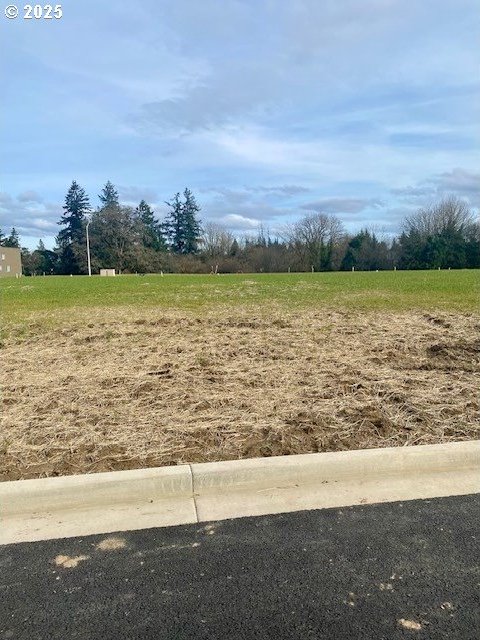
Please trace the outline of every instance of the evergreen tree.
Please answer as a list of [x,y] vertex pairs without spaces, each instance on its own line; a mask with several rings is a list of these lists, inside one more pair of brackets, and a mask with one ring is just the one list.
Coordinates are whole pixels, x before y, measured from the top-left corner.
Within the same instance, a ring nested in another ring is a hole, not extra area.
[[80,242],[83,240],[85,215],[90,211],[90,204],[89,199],[84,189],[80,187],[76,181],[73,181],[67,193],[64,206],[63,205],[64,212],[58,224],[66,227],[57,235],[61,244],[68,244],[76,242]]
[[0,246],[4,246],[5,238],[5,237],[1,229],[0,230]]
[[9,236],[3,240],[3,246],[8,247],[16,248],[20,248],[20,238],[18,233],[17,230],[13,227]]
[[140,232],[143,246],[156,251],[161,251],[166,249],[166,246],[162,231],[162,227],[159,222],[150,206],[143,199],[136,209],[136,213],[140,227]]
[[391,266],[396,267],[399,265],[401,257],[401,247],[399,243],[398,238],[393,238],[390,248],[389,253],[389,257],[391,262]]
[[174,253],[183,253],[184,245],[183,222],[183,206],[180,198],[180,194],[178,191],[170,202],[166,201],[165,203],[170,209],[167,215],[167,219],[163,224],[163,230],[169,242],[171,251]]
[[102,190],[101,194],[98,196],[102,204],[102,208],[119,206],[119,197],[118,193],[113,184],[109,180],[107,182]]
[[187,187],[184,191],[183,215],[184,235],[185,243],[184,248],[184,252],[188,254],[194,254],[198,252],[199,239],[201,234],[201,228],[200,221],[197,216],[200,210],[200,206],[198,205],[192,192]]
[[32,265],[34,272],[46,273],[48,270],[45,265],[46,264],[45,257],[46,249],[44,244],[42,240],[40,239],[37,247],[31,255],[32,261]]
[[466,237],[465,251],[466,253],[466,264],[467,268],[480,268],[480,222],[476,222],[471,224],[467,230]]
[[25,247],[21,247],[21,253],[22,271],[23,275],[29,276],[35,273],[36,263],[35,265],[35,260],[32,253]]
[[135,211],[131,207],[119,206],[106,206],[93,213],[90,229],[90,240],[93,269],[104,267],[109,268],[115,268],[118,272],[131,271],[138,245],[138,229]]
[[154,213],[150,206],[146,202],[145,200],[141,200],[136,210],[136,211],[142,222],[146,227],[153,228],[157,223],[158,225],[158,220],[155,218]]
[[169,241],[172,252],[180,254],[193,254],[197,253],[201,231],[200,222],[197,217],[200,208],[196,201],[194,195],[187,187],[183,192],[184,200],[182,203],[179,192],[175,195],[171,202],[165,202],[170,208],[166,221],[163,225],[163,230]]
[[412,269],[447,268],[464,268],[472,263],[472,249],[475,251],[471,243],[471,231],[475,226],[474,218],[467,204],[463,201],[453,196],[448,196],[439,202],[416,212],[405,219],[403,232],[399,238],[400,256],[400,264],[403,268]]
[[37,247],[34,252],[30,255],[32,268],[34,273],[39,272],[39,273],[52,274],[56,272],[58,265],[58,254],[51,250],[47,250],[42,240],[40,239]]
[[350,240],[340,266],[341,270],[349,270],[353,267],[360,270],[368,270],[385,269],[391,267],[391,262],[389,258],[387,244],[383,241],[379,241],[374,232],[373,233],[366,229],[361,231]]
[[267,239],[265,234],[265,230],[263,226],[264,225],[260,225],[255,243],[256,243],[256,246],[261,247],[266,247],[267,245]]
[[85,216],[90,210],[90,206],[89,199],[84,189],[79,186],[74,180],[67,193],[64,206],[63,205],[64,212],[58,224],[64,226],[57,236],[58,254],[59,252],[62,273],[69,274],[78,274],[83,271],[79,257],[84,240],[84,234]]

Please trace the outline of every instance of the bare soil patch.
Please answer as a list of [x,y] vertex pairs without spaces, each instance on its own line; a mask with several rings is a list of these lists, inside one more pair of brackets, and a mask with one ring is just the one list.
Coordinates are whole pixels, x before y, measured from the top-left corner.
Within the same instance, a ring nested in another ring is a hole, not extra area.
[[3,423],[0,439],[0,478],[7,480],[263,456],[433,443],[480,438],[479,401],[480,342],[478,338],[478,317],[471,314],[374,313],[310,311],[290,313],[280,310],[255,315],[224,310],[201,315],[129,308],[121,318],[118,311],[99,310],[79,313],[50,332],[42,331],[40,322],[24,337],[11,336],[4,341],[1,380],[3,395]]

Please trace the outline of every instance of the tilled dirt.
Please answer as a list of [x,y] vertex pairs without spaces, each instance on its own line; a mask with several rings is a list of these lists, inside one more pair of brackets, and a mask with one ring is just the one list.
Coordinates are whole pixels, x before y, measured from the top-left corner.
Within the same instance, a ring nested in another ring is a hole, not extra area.
[[11,336],[4,341],[1,374],[3,410],[0,438],[0,478],[7,480],[263,456],[433,443],[480,438],[479,396],[480,346],[478,316],[465,314],[327,312],[323,310],[290,313],[278,310],[255,315],[224,310],[197,317],[186,313],[128,309],[127,314],[102,309],[61,322],[56,330],[44,331],[38,321],[24,337]]

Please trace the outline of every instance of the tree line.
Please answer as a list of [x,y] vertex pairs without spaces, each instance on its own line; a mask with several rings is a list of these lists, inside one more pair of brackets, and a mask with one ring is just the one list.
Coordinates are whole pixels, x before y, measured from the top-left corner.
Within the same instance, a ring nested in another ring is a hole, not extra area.
[[[88,231],[92,272],[97,274],[100,268],[114,268],[120,273],[178,272],[182,273],[319,271],[454,268],[480,268],[480,224],[466,203],[455,196],[449,196],[406,217],[403,222],[401,233],[395,238],[387,240],[371,229],[364,229],[355,234],[347,234],[340,219],[330,214],[312,213],[285,227],[274,239],[261,227],[255,236],[237,238],[223,226],[211,221],[203,224],[199,217],[200,208],[192,191],[186,188],[165,203],[168,208],[166,218],[160,221],[151,206],[143,199],[136,208],[121,204],[115,187],[109,180],[99,194],[99,204],[94,210],[84,189],[73,181],[66,195],[54,249],[49,251],[41,240],[34,251],[22,249],[23,268],[26,275],[43,274],[79,275],[88,273],[86,241]],[[9,236],[0,235],[0,246],[20,246],[19,234],[13,228]]]

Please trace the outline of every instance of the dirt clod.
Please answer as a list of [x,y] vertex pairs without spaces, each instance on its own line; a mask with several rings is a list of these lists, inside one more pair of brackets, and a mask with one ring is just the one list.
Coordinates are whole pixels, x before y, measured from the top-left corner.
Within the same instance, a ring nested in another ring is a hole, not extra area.
[[402,628],[414,631],[418,631],[422,629],[422,625],[419,623],[415,621],[402,618],[398,620],[398,623]]

